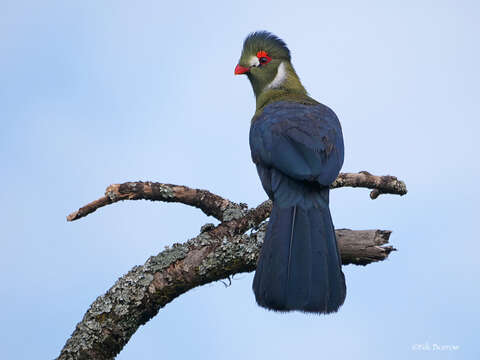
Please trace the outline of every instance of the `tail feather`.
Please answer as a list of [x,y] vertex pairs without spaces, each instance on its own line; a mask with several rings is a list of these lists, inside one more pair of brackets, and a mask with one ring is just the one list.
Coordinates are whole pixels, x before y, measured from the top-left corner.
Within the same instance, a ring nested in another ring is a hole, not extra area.
[[278,206],[274,203],[269,224],[260,256],[254,280],[253,287],[257,302],[261,306],[271,310],[282,311],[298,310],[307,312],[326,313],[337,311],[344,301],[346,293],[345,280],[341,268],[341,260],[337,247],[335,235],[328,205],[321,207],[313,207],[306,209],[301,206],[283,207]]
[[330,211],[322,213],[324,218],[326,229],[330,228],[331,230],[327,232],[329,238],[326,244],[327,244],[329,257],[328,256],[329,265],[329,269],[339,269],[336,271],[329,271],[329,279],[330,287],[328,305],[328,309],[334,309],[335,312],[344,302],[346,295],[346,287],[344,274],[341,270],[341,257],[338,248],[334,228],[331,217]]
[[300,206],[294,206],[294,218],[289,245],[289,253],[287,269],[286,288],[286,309],[298,307],[299,305],[308,303],[312,289],[312,275],[311,266],[314,255],[312,252],[312,241],[308,217],[305,216],[304,211]]
[[[285,238],[286,242],[289,243],[293,217],[293,208],[280,209],[274,206],[271,213],[269,222],[260,257],[254,279],[253,286],[258,304],[263,307],[286,311],[285,305],[286,289],[285,284],[287,277],[287,267],[289,250],[288,245],[279,247],[274,239],[281,238]],[[287,237],[283,236],[288,233]]]
[[327,312],[325,304],[327,303],[330,291],[329,290],[330,283],[329,272],[329,262],[327,244],[329,240],[325,233],[325,224],[321,215],[320,211],[310,211],[307,215],[310,225],[310,231],[314,239],[312,253],[313,252],[311,269],[313,278],[312,281],[312,287],[313,289],[311,298],[306,307],[312,311]]

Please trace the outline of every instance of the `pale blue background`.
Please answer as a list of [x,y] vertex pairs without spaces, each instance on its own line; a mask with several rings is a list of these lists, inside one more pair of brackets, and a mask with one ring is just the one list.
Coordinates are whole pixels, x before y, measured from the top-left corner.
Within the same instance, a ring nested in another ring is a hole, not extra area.
[[[406,197],[384,196],[373,202],[364,189],[336,189],[330,198],[336,227],[393,229],[391,241],[399,250],[386,261],[365,267],[345,266],[348,289],[347,301],[339,313],[330,316],[280,315],[257,308],[251,289],[252,274],[238,274],[228,289],[219,282],[198,288],[176,299],[136,333],[117,359],[294,359],[478,359],[479,300],[478,194],[479,76],[479,3],[475,1],[244,1],[229,2],[143,1],[0,1],[0,227],[1,231],[0,354],[2,359],[54,359],[93,300],[107,290],[119,276],[170,244],[196,236],[202,224],[214,221],[195,209],[174,203],[126,202],[104,208],[77,222],[66,223],[65,215],[101,195],[108,184],[136,180],[170,182],[206,189],[254,207],[266,198],[250,158],[248,142],[249,123],[255,103],[248,79],[232,75],[245,36],[252,30],[267,29],[284,38],[292,51],[294,64],[310,94],[336,111],[343,124],[346,147],[344,170],[396,175],[407,182],[409,193]],[[459,345],[455,352],[412,351],[413,344]]]

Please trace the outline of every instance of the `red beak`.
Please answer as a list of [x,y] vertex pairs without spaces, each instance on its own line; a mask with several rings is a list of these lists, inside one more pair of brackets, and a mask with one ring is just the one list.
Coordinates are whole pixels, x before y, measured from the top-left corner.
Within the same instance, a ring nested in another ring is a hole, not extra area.
[[236,65],[234,72],[235,75],[244,74],[250,71],[250,68],[245,67],[238,65]]

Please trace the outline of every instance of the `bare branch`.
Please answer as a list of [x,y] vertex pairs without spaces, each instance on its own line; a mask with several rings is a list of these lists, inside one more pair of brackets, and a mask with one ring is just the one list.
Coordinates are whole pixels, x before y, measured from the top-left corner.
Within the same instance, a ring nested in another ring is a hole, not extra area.
[[386,230],[359,230],[355,231],[347,229],[337,229],[336,232],[337,243],[340,250],[343,264],[367,265],[373,262],[381,261],[385,260],[392,251],[397,251],[393,246],[383,246],[388,243],[392,231]]
[[[157,314],[159,310],[175,298],[197,286],[226,278],[237,273],[254,271],[266,228],[266,223],[261,224],[259,230],[249,235],[239,233],[236,226],[244,226],[245,222],[233,219],[199,235],[183,244],[177,244],[155,256],[150,257],[143,266],[137,266],[118,280],[106,294],[96,299],[62,350],[58,359],[112,359],[118,354],[138,328]],[[381,246],[387,243],[391,232],[378,230],[356,231],[343,229],[336,232],[343,263],[365,265],[372,262],[384,260],[394,248]],[[250,211],[250,224],[258,223],[269,204],[265,203],[258,208]]]
[[[151,182],[126,182],[128,183],[110,185],[107,189],[104,196],[84,206],[67,216],[67,221],[73,221],[86,216],[101,207],[123,200],[144,200],[174,202],[179,202],[199,208],[207,215],[211,215],[221,221],[225,221],[243,216],[245,205],[232,202],[206,190],[194,189],[184,186]],[[381,194],[390,194],[405,195],[407,191],[405,183],[392,176],[375,176],[365,171],[358,173],[341,173],[331,186],[332,189],[342,187],[361,187],[374,189],[369,196],[373,199],[377,198]]]
[[114,184],[109,186],[106,190],[104,196],[84,206],[67,216],[67,221],[73,221],[82,218],[95,211],[99,208],[123,200],[145,200],[171,202],[177,202],[196,207],[200,209],[207,215],[211,215],[221,221],[232,219],[243,215],[243,211],[246,205],[241,204],[237,204],[210,192],[206,190],[194,189],[185,186],[159,183],[149,182],[127,182],[122,184]]
[[374,189],[370,194],[371,199],[376,199],[381,194],[396,194],[401,196],[406,194],[407,192],[406,184],[402,181],[393,176],[388,175],[384,176],[375,176],[366,171],[362,171],[358,173],[341,173],[330,187],[331,189],[342,187],[360,187]]
[[[256,208],[247,211],[245,204],[237,204],[205,190],[192,189],[184,186],[146,182],[130,182],[108,186],[104,197],[90,203],[68,216],[67,220],[72,221],[85,216],[103,206],[122,200],[137,200],[141,199],[183,203],[196,207],[222,221],[217,227],[209,224],[203,226],[199,235],[183,244],[176,244],[155,256],[150,257],[143,266],[137,266],[118,280],[106,294],[96,299],[63,348],[58,359],[112,359],[118,354],[138,328],[158,313],[161,308],[180,295],[197,286],[229,277],[237,273],[254,271],[267,226],[266,220],[270,214],[273,204],[267,200]],[[391,231],[374,230],[356,231],[342,229],[335,231],[343,263],[363,265],[386,259],[394,248],[386,245]],[[371,198],[375,198],[384,193],[404,195],[407,191],[404,183],[391,176],[375,176],[365,172],[357,174],[340,174],[331,187],[364,187],[372,189]],[[250,235],[245,234],[250,229],[255,230]]]

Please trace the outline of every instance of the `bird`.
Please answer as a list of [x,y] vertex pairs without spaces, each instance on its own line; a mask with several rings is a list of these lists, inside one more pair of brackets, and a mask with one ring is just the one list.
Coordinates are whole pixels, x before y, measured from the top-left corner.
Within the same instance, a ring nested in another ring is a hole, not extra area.
[[310,97],[292,65],[290,50],[282,39],[267,31],[255,31],[245,38],[240,58],[234,70],[235,75],[246,75],[251,83],[256,100],[256,108],[250,126],[249,140],[252,160],[255,165],[264,190],[273,203],[252,286],[257,304],[266,309],[279,312],[298,311],[308,313],[325,314],[337,312],[344,302],[346,295],[346,286],[329,205],[329,187],[338,176],[344,161],[344,143],[341,125],[333,110]]

